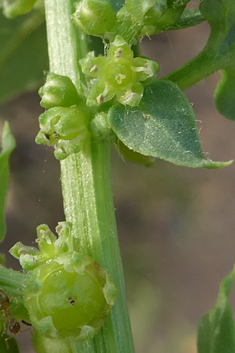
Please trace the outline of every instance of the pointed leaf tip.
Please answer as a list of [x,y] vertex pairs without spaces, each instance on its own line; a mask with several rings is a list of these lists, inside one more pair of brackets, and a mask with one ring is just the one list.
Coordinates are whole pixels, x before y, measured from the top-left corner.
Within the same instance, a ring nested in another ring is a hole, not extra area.
[[111,127],[118,137],[128,148],[145,156],[156,157],[168,161],[177,165],[195,168],[205,168],[212,169],[221,168],[231,164],[232,161],[226,162],[216,162],[206,159],[201,147],[197,129],[196,119],[192,107],[183,93],[176,84],[165,80],[159,80],[146,85],[143,97],[138,107],[129,107],[119,104],[111,108],[108,115],[109,121]]
[[233,160],[230,160],[226,162],[216,162],[211,160],[207,160],[206,162],[205,160],[205,166],[203,166],[207,169],[220,169],[228,166],[232,164],[233,162]]

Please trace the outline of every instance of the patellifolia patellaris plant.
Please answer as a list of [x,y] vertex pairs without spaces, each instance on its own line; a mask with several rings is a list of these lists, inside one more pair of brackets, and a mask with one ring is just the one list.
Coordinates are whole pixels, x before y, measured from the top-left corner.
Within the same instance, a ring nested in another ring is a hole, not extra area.
[[[217,169],[227,166],[232,162],[215,162],[207,158],[201,149],[194,112],[183,91],[215,72],[221,70],[222,76],[214,95],[215,106],[221,114],[231,120],[235,120],[235,0],[202,0],[198,9],[187,9],[188,0],[38,0],[0,0],[0,101],[5,101],[15,94],[25,89],[35,88],[44,76],[44,84],[39,90],[41,105],[45,110],[39,117],[39,130],[35,140],[37,144],[51,146],[55,157],[60,163],[65,220],[59,220],[54,233],[44,223],[36,228],[36,246],[25,245],[18,241],[10,250],[11,255],[18,259],[23,270],[19,272],[3,267],[5,257],[1,254],[0,281],[0,352],[19,352],[15,339],[7,337],[20,331],[19,324],[21,320],[31,326],[33,347],[37,353],[134,353],[125,295],[110,184],[110,145],[116,146],[126,159],[149,166],[154,157],[185,167]],[[145,37],[171,30],[178,30],[199,24],[207,20],[211,29],[208,40],[203,50],[194,58],[165,77],[158,78],[159,63],[140,55],[139,42]],[[235,275],[234,269],[221,283],[218,299],[213,309],[200,320],[198,332],[198,353],[235,353],[234,325],[231,310],[227,300]],[[2,152],[0,156],[0,205],[1,209],[0,236],[2,242],[5,232],[5,225],[3,216],[8,174],[8,159],[16,144],[6,122],[2,134]]]

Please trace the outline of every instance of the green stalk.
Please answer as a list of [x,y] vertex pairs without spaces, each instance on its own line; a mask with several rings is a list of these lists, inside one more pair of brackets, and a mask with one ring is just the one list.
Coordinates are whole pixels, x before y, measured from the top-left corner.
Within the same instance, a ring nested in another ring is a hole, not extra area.
[[0,288],[4,291],[6,291],[9,296],[16,297],[23,297],[24,290],[26,282],[26,275],[18,271],[15,271],[11,269],[9,269],[3,266],[0,266]]
[[179,68],[167,75],[161,79],[166,79],[176,83],[183,91],[195,85],[202,80],[206,78],[224,67],[229,66],[230,62],[229,53],[229,49],[227,53],[219,54],[219,49],[225,39],[225,35],[222,31],[221,33],[211,33],[207,43],[203,50],[195,57]]
[[162,79],[170,80],[175,83],[183,90],[185,90],[193,86],[202,80],[206,78],[218,70],[218,65],[213,65],[213,56],[209,55],[205,49],[201,53],[191,60],[184,65],[172,72],[168,75],[163,77]]
[[[118,242],[110,182],[110,144],[99,144],[92,140],[85,153],[73,154],[61,162],[61,177],[66,221],[72,222],[72,234],[74,247],[89,254],[99,263],[107,269],[118,290],[118,295],[111,313],[106,319],[103,327],[93,340],[82,343],[76,342],[71,342],[72,352],[91,353],[134,353],[129,319],[126,302],[122,268]],[[70,19],[73,9],[73,0],[45,0],[50,66],[50,71],[55,73],[69,76],[81,93],[82,89],[82,84],[83,77],[78,66],[78,60],[86,55],[88,50],[82,34],[75,28]]]
[[11,314],[16,318],[24,319],[25,321],[29,321],[28,313],[24,305],[23,296],[26,283],[27,277],[24,273],[3,267],[5,266],[0,266],[0,289],[6,293],[10,300],[11,304]]

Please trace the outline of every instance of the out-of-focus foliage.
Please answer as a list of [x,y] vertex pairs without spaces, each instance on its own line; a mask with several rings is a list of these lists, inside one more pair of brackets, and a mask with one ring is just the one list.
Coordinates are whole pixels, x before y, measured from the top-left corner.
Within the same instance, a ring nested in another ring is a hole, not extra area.
[[8,161],[11,153],[15,147],[15,141],[13,136],[11,133],[8,123],[5,123],[3,130],[2,137],[2,151],[0,155],[0,242],[4,239],[6,227],[5,226],[4,213],[5,201],[7,189],[9,173]]
[[46,36],[46,31],[44,22],[44,14],[39,10],[34,10],[29,14],[18,17],[12,20],[7,19],[0,11],[0,97],[0,103],[4,102],[13,96],[23,91],[36,89],[39,85],[42,82],[45,70],[48,70],[48,60]]

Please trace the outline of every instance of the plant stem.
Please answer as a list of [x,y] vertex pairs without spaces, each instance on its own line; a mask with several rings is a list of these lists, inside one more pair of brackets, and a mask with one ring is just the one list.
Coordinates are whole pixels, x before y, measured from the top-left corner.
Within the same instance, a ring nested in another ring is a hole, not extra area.
[[224,55],[219,54],[219,49],[222,44],[224,40],[224,33],[221,32],[219,35],[216,33],[211,33],[207,43],[203,50],[195,57],[184,65],[167,75],[161,79],[166,79],[176,83],[182,90],[188,89],[202,80],[221,69],[225,66],[225,67],[230,65],[229,51],[222,54]]
[[24,274],[18,271],[15,271],[11,269],[9,269],[3,266],[0,266],[0,289],[4,291],[10,299],[11,303],[16,303],[11,311],[11,315],[13,312],[14,316],[15,317],[19,316],[18,317],[27,321],[29,321],[28,313],[24,305],[23,296],[27,279],[27,275]]
[[212,60],[211,56],[208,56],[204,49],[201,53],[181,67],[172,72],[168,75],[163,77],[162,79],[169,80],[176,83],[183,91],[191,87],[207,77],[212,74],[218,70],[213,64],[212,66]]
[[[73,154],[61,162],[61,175],[66,221],[72,222],[72,233],[75,248],[87,253],[91,256],[100,264],[106,268],[118,290],[118,295],[111,313],[106,319],[103,327],[93,340],[82,343],[72,342],[71,347],[73,352],[94,353],[130,353],[134,352],[125,295],[122,267],[119,250],[110,182],[110,146],[92,141],[84,153]],[[46,0],[45,4],[48,36],[50,67],[51,72],[69,76],[76,86],[79,92],[82,92],[82,84],[83,77],[77,61],[86,55],[88,49],[81,33],[73,25],[70,19],[73,9],[73,0]]]
[[26,280],[26,275],[18,271],[15,271],[11,269],[5,268],[4,266],[0,266],[0,288],[5,291],[6,291],[9,296],[18,297],[23,297],[24,290],[27,279]]

